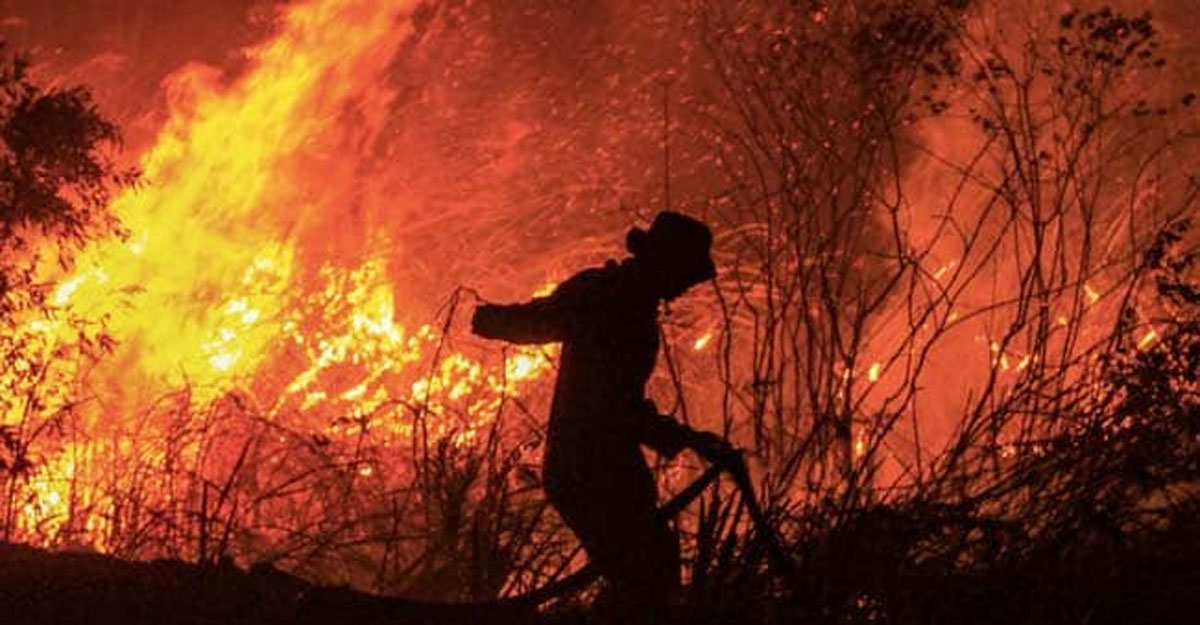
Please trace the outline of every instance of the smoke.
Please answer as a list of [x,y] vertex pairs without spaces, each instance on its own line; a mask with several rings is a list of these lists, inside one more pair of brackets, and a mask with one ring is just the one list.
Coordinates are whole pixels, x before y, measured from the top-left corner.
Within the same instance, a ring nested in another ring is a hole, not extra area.
[[[385,232],[397,249],[392,268],[411,279],[412,300],[437,299],[457,284],[498,285],[495,297],[515,297],[582,264],[619,253],[623,230],[635,219],[646,220],[663,205],[663,96],[675,106],[672,129],[677,150],[689,140],[682,112],[691,88],[686,79],[700,63],[684,4],[617,1],[585,4],[547,1],[521,4],[452,1],[425,3],[413,18],[414,31],[376,87],[393,89],[395,99],[378,129],[351,111],[330,111],[348,131],[364,133],[339,145],[305,146],[296,158],[352,170],[358,181],[354,189],[338,188],[340,231]],[[66,11],[32,1],[7,2],[0,12],[12,16],[6,33],[15,48],[31,50],[43,79],[62,84],[84,82],[93,88],[103,108],[124,126],[130,160],[145,150],[196,86],[200,73],[209,88],[229,86],[254,69],[248,50],[279,33],[281,12],[292,4],[242,0],[218,3],[94,2]],[[318,245],[331,224],[308,215],[296,235]],[[703,193],[675,180],[674,203],[702,201]],[[676,155],[675,176],[692,169]]]
[[[146,315],[115,324],[117,338],[163,355],[155,375],[185,368],[191,377],[214,361],[247,373],[279,333],[287,295],[297,285],[320,291],[328,268],[351,270],[382,257],[397,320],[410,327],[431,321],[456,285],[473,286],[493,300],[516,300],[591,263],[622,254],[623,229],[669,205],[707,216],[730,182],[705,131],[711,104],[730,105],[715,75],[693,2],[644,3],[633,0],[511,2],[454,0],[422,3],[409,13],[379,9],[389,3],[351,2],[348,15],[296,40],[283,15],[322,3],[208,2],[98,2],[68,13],[34,1],[4,4],[14,46],[31,48],[50,81],[89,83],[130,134],[130,152],[147,158],[148,188],[119,208],[136,229],[152,218],[157,226],[145,257],[173,259],[168,266],[125,258],[135,309],[178,312],[176,324],[145,325]],[[970,394],[970,383],[994,358],[987,333],[973,326],[941,353],[931,374],[945,391],[928,402],[931,421],[948,424]],[[935,231],[954,177],[933,163],[903,163],[913,241]],[[1195,19],[1186,2],[1157,2],[1173,79],[1197,80],[1196,47],[1187,36]],[[963,121],[944,119],[910,132],[953,162],[962,162],[975,147]],[[245,314],[245,306],[280,325],[233,333],[242,350],[236,356],[224,316]],[[980,2],[967,15],[968,28],[979,28],[1012,6]],[[978,308],[1012,287],[1004,277],[975,293],[966,302]],[[950,246],[934,248],[929,273],[957,261],[962,252]],[[313,69],[297,71],[294,88],[274,90],[293,62]],[[387,23],[370,34],[345,32],[335,26]],[[980,214],[966,208],[960,219],[969,222]],[[386,17],[355,21],[376,9]]]

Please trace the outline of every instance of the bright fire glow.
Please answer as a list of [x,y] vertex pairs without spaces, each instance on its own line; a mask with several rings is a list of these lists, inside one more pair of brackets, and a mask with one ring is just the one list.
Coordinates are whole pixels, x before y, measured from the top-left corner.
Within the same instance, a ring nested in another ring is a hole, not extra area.
[[[465,444],[498,412],[504,396],[515,394],[550,369],[549,352],[533,347],[510,352],[505,363],[487,365],[462,353],[439,350],[444,337],[430,324],[407,328],[398,277],[388,272],[388,240],[360,240],[343,220],[362,173],[340,159],[339,150],[350,143],[367,142],[385,126],[391,94],[383,77],[395,52],[410,32],[406,16],[414,3],[367,0],[316,0],[290,6],[275,38],[249,52],[251,69],[228,85],[204,67],[189,67],[170,79],[171,117],[141,161],[146,183],[115,198],[113,209],[131,233],[126,239],[101,242],[84,251],[73,274],[59,278],[50,303],[92,319],[105,319],[119,349],[108,369],[93,373],[111,396],[87,423],[104,424],[120,414],[134,414],[175,388],[187,387],[186,402],[197,408],[239,389],[254,389],[257,415],[336,440],[378,431],[391,435],[385,443],[410,450],[415,414],[424,413],[423,432]],[[28,485],[33,494],[18,523],[22,541],[51,543],[66,524],[91,547],[104,550],[116,503],[102,498],[135,477],[104,472],[119,462],[166,463],[167,423],[108,425],[112,435],[82,432],[83,445],[67,444],[45,459]],[[59,321],[39,319],[28,323],[29,331],[70,341],[73,329]],[[345,242],[332,252],[304,243],[305,232],[317,232],[321,241]],[[187,448],[175,460],[202,462],[201,449]],[[362,478],[374,477],[377,468],[364,464],[353,471]],[[222,456],[204,460],[219,477]],[[180,493],[160,492],[164,501]],[[20,416],[6,413],[6,424]]]
[[1157,331],[1151,327],[1142,337],[1138,342],[1138,347],[1144,350],[1149,348],[1157,340],[1158,336]]

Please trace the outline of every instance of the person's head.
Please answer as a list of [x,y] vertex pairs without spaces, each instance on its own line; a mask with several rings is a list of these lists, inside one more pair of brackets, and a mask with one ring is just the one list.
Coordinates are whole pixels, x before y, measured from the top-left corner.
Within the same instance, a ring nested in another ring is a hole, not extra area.
[[711,257],[712,232],[705,224],[695,219],[676,212],[664,211],[657,215],[648,231],[635,227],[628,232],[626,242],[627,250],[647,269],[657,295],[663,299],[669,301],[681,295],[690,288],[715,276],[715,267]]

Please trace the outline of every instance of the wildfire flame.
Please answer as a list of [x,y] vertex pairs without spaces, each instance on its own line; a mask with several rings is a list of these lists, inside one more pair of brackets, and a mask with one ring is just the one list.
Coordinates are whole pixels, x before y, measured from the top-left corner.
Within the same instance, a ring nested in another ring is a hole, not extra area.
[[[61,388],[42,400],[43,413],[84,411],[66,439],[43,449],[17,509],[17,541],[55,545],[63,533],[105,551],[124,514],[110,493],[134,490],[135,481],[182,461],[207,485],[228,481],[231,451],[214,452],[184,436],[181,450],[168,450],[161,441],[210,426],[189,421],[194,411],[179,408],[161,420],[150,407],[167,395],[184,408],[212,405],[245,389],[256,418],[334,445],[367,438],[389,449],[407,448],[417,434],[468,445],[496,415],[506,398],[523,392],[550,369],[550,352],[535,347],[516,350],[498,364],[448,346],[445,325],[416,316],[389,238],[370,222],[379,203],[405,203],[404,193],[382,194],[361,184],[371,169],[370,152],[387,130],[395,95],[386,77],[412,29],[407,20],[417,1],[307,0],[289,4],[272,39],[249,51],[249,68],[232,80],[203,65],[183,68],[165,84],[170,116],[153,144],[139,158],[145,182],[117,196],[112,206],[129,236],[96,243],[84,252],[69,275],[53,275],[49,303],[69,315],[30,319],[22,330],[47,355],[78,335],[68,316],[104,322],[117,347],[91,371],[71,367],[48,378],[42,387]],[[904,383],[903,364],[887,357],[906,319],[898,316],[876,331],[878,348],[838,369],[837,401],[863,391],[878,404]],[[1003,341],[984,331],[965,366],[951,357],[944,373],[968,372],[976,361],[1011,379],[1048,364],[1019,339]],[[973,272],[972,260],[959,250],[942,254],[921,272],[944,290],[958,291]],[[1081,310],[1055,309],[1056,332],[1079,322],[1084,310],[1104,308],[1108,287],[1082,285]],[[921,336],[955,325],[976,328],[970,304],[922,320]],[[852,444],[855,459],[882,448],[874,430],[862,429]],[[691,340],[692,352],[712,353],[714,337],[726,346],[730,337],[708,330]],[[363,462],[347,467],[356,477],[386,480],[387,468]],[[72,389],[83,386],[102,399],[83,408],[72,405]],[[163,500],[178,496],[177,486],[163,480],[146,487]],[[21,421],[17,408],[2,404],[4,426]],[[1145,350],[1161,339],[1152,327],[1137,342]],[[141,467],[136,473],[109,470],[131,462]],[[14,372],[26,376],[34,366],[17,361]],[[542,296],[555,288],[551,282],[533,293]],[[528,132],[515,123],[514,138]]]
[[[363,435],[370,429],[411,438],[415,410],[443,417],[428,435],[467,441],[496,413],[503,399],[550,368],[546,351],[522,348],[491,368],[459,352],[445,352],[431,369],[416,367],[441,347],[441,331],[428,324],[406,329],[397,278],[387,270],[391,241],[365,236],[346,215],[361,173],[342,153],[370,143],[385,126],[392,96],[382,76],[411,29],[406,19],[415,3],[365,0],[316,0],[289,7],[274,38],[249,52],[252,68],[228,85],[210,69],[193,65],[179,72],[166,85],[172,113],[154,144],[140,158],[145,183],[118,196],[111,207],[128,230],[128,237],[99,242],[83,252],[72,274],[59,278],[50,300],[55,307],[107,323],[118,349],[92,374],[111,397],[89,423],[96,429],[119,413],[131,413],[171,389],[187,386],[189,402],[200,406],[238,388],[252,388],[266,417],[299,422],[332,438]],[[145,463],[163,462],[163,451],[141,445],[167,435],[151,426],[134,433],[122,428],[111,437],[83,436],[85,442],[65,444],[43,462],[28,484],[32,494],[17,523],[23,541],[50,544],[68,522],[83,542],[103,551],[116,512],[102,495],[101,458],[134,457]],[[69,341],[73,330],[61,320],[30,320],[28,331]],[[368,478],[375,470],[366,465],[357,473]],[[451,414],[448,404],[466,404]]]
[[[127,240],[94,245],[79,261],[80,271],[63,282],[54,299],[63,305],[87,303],[112,314],[111,329],[128,349],[137,350],[136,365],[149,377],[177,383],[181,375],[198,388],[219,392],[228,381],[254,373],[285,328],[290,297],[304,276],[292,231],[304,215],[333,206],[320,206],[303,183],[305,159],[332,157],[331,151],[353,138],[335,116],[343,109],[360,111],[378,127],[390,95],[376,85],[397,45],[406,37],[405,4],[329,0],[297,5],[288,12],[277,37],[249,53],[254,68],[226,88],[206,67],[188,67],[171,79],[172,114],[154,146],[141,158],[146,184],[119,195],[112,208],[131,232]],[[349,190],[353,181],[339,180]]]

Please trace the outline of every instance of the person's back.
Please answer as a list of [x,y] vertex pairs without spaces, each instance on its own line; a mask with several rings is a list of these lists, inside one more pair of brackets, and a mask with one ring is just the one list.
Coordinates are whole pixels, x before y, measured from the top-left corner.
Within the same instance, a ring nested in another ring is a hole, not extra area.
[[557,444],[569,448],[599,445],[619,445],[636,449],[640,438],[637,428],[645,387],[654,367],[659,343],[656,318],[657,302],[631,274],[635,269],[631,264],[610,262],[602,269],[587,270],[568,280],[562,287],[563,295],[574,299],[562,338],[562,350],[549,426],[551,449]]

